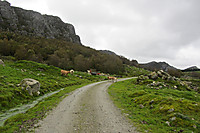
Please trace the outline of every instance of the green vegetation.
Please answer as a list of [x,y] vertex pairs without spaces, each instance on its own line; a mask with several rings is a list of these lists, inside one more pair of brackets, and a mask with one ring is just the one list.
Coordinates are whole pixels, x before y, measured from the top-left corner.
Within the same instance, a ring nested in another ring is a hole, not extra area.
[[68,87],[67,87],[63,90],[58,93],[55,94],[47,98],[40,102],[34,107],[30,109],[25,113],[21,113],[17,115],[13,116],[10,118],[5,122],[3,127],[0,127],[0,132],[9,132],[7,133],[14,132],[26,132],[26,131],[31,129],[33,126],[35,124],[40,120],[44,118],[50,110],[51,110],[55,107],[56,107],[58,103],[64,99],[68,94],[70,92],[87,84],[83,84],[81,85],[76,85]]
[[[9,109],[17,106],[21,106],[22,104],[26,104],[38,98],[38,97],[47,93],[55,91],[63,88],[65,89],[47,98],[40,102],[34,107],[30,109],[25,113],[19,114],[10,118],[5,122],[3,127],[0,127],[0,132],[13,132],[17,131],[18,132],[25,131],[40,119],[41,119],[45,116],[47,112],[57,105],[68,93],[84,85],[94,82],[103,80],[106,78],[103,76],[95,76],[89,75],[84,72],[79,72],[75,71],[74,75],[69,74],[68,76],[61,76],[60,71],[61,69],[56,67],[30,61],[21,60],[15,62],[6,60],[5,62],[5,66],[0,65],[0,105],[0,113],[2,113]],[[18,84],[25,78],[31,78],[39,81],[41,85],[40,88],[40,95],[38,96],[30,96],[26,90],[22,90]]]
[[106,54],[85,46],[79,44],[75,44],[71,42],[68,42],[64,40],[52,39],[48,39],[40,37],[29,36],[25,36],[19,35],[15,33],[9,32],[1,32],[0,35],[0,56],[10,56],[15,57],[16,60],[29,60],[37,62],[55,66],[64,69],[74,69],[77,71],[85,71],[89,69],[95,69],[102,72],[106,73],[115,74],[122,74],[124,71],[123,62],[120,56]]
[[183,76],[188,79],[200,79],[200,71],[192,71],[188,72],[183,72]]
[[10,61],[5,62],[5,66],[4,68],[1,64],[0,67],[0,93],[0,112],[3,112],[8,109],[16,106],[17,105],[24,104],[29,102],[37,98],[39,96],[30,96],[27,91],[21,89],[18,85],[21,81],[22,80],[26,78],[31,78],[39,81],[41,85],[40,90],[40,95],[63,88],[70,86],[76,85],[80,85],[84,83],[88,83],[105,79],[105,77],[101,76],[93,76],[86,74],[88,73],[80,72],[75,72],[74,75],[69,74],[67,77],[63,76],[61,76],[60,71],[61,69],[56,67],[38,63],[30,61],[21,60],[21,61],[14,62]]
[[142,68],[138,68],[134,66],[125,65],[125,75],[127,75],[129,77],[139,76],[142,75],[146,75],[150,73],[151,72]]
[[[111,86],[108,91],[115,103],[119,108],[123,109],[123,113],[127,114],[128,117],[132,120],[134,124],[138,129],[139,131],[144,132],[160,133],[169,132],[181,132],[192,133],[192,132],[196,133],[200,131],[200,96],[198,92],[193,90],[187,90],[186,86],[181,86],[178,82],[172,81],[167,81],[160,79],[154,81],[150,79],[146,79],[142,82],[138,83],[136,78],[129,80],[116,83]],[[154,83],[152,82],[156,83],[160,82],[161,84],[165,84],[165,87],[155,88],[147,84]],[[178,86],[175,90],[174,86]]]

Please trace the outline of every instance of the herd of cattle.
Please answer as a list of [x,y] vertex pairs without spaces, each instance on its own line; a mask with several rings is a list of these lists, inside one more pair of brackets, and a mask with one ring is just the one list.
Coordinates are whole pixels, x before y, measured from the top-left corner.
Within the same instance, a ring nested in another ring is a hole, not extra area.
[[[74,70],[67,71],[65,70],[61,70],[61,75],[66,76],[69,74],[73,74],[72,75],[74,74]],[[93,75],[101,75],[106,76],[106,75],[100,73],[92,72],[90,71],[92,70],[88,70],[88,74]],[[113,82],[117,82],[117,78],[115,77],[108,76],[107,78],[109,79],[107,80],[111,80]]]

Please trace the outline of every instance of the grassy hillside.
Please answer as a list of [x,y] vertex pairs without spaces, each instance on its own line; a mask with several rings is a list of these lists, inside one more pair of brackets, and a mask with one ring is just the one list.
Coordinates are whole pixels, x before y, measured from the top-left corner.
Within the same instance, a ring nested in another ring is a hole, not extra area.
[[[75,72],[73,75],[63,76],[60,75],[60,70],[62,69],[56,67],[38,63],[31,61],[22,60],[17,62],[9,61],[5,61],[5,66],[0,65],[0,94],[0,113],[4,113],[9,109],[17,106],[21,106],[22,104],[26,104],[36,99],[45,94],[64,88],[60,92],[48,97],[40,102],[34,107],[30,109],[25,113],[21,113],[11,117],[5,122],[3,127],[0,127],[0,132],[26,132],[34,124],[39,120],[43,118],[47,113],[50,110],[58,104],[62,99],[66,97],[68,93],[86,84],[106,79],[104,76],[93,76],[83,72]],[[27,91],[21,89],[18,85],[23,78],[32,78],[39,81],[41,85],[40,90],[40,96],[30,96]]]
[[85,71],[89,69],[95,69],[104,73],[119,74],[124,72],[123,63],[119,56],[115,55],[111,55],[104,53],[100,52],[96,50],[79,44],[75,44],[61,39],[48,39],[40,37],[28,36],[23,36],[15,33],[9,32],[0,32],[0,56],[11,56],[15,57],[16,60],[29,60],[41,63],[43,63],[55,66],[60,68],[67,69],[72,69],[72,68],[78,71]]
[[183,72],[183,77],[189,79],[200,79],[200,71],[192,71],[188,72]]
[[140,68],[133,66],[126,65],[124,66],[125,70],[125,73],[124,74],[129,77],[133,77],[142,75],[146,75],[150,73],[151,72],[142,68]]
[[[125,114],[131,119],[138,129],[138,130],[142,132],[163,133],[174,132],[181,133],[179,132],[190,133],[198,133],[200,130],[200,95],[197,91],[189,89],[185,86],[180,85],[178,82],[171,82],[160,79],[155,80],[147,79],[140,83],[137,82],[137,79],[131,79],[131,80],[119,82],[114,84],[110,87],[108,91],[117,106],[122,109]],[[161,84],[155,88],[147,84],[157,83]]]
[[66,87],[76,85],[102,80],[104,79],[104,77],[96,76],[92,76],[82,72],[75,72],[74,75],[62,76],[60,75],[60,71],[61,69],[56,67],[38,63],[30,61],[21,60],[16,62],[8,61],[5,62],[5,66],[4,68],[1,64],[0,67],[0,93],[0,112],[2,112],[7,109],[14,107],[17,105],[23,104],[33,100],[37,98],[39,96],[30,96],[27,91],[20,89],[22,88],[17,85],[25,78],[31,78],[39,81],[41,85],[40,90],[40,96],[45,94],[46,93],[60,89]]

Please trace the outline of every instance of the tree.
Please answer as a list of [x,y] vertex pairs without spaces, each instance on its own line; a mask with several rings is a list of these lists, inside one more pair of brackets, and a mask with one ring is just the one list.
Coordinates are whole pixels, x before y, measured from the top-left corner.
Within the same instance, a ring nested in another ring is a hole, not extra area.
[[50,55],[47,61],[47,63],[54,66],[59,67],[60,58],[55,54],[51,54],[53,55]]
[[28,53],[24,46],[22,45],[18,46],[18,47],[15,53],[15,55],[16,59],[21,60],[25,60],[27,57],[27,53]]
[[84,71],[88,70],[89,69],[91,64],[87,58],[83,58],[85,57],[82,55],[77,55],[74,59],[74,66],[75,70]]

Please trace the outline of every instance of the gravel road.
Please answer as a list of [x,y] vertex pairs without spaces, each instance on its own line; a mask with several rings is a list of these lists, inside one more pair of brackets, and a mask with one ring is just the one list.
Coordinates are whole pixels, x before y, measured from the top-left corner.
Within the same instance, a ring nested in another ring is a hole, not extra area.
[[129,123],[126,117],[122,115],[120,109],[116,108],[110,98],[107,92],[107,88],[113,83],[110,81],[105,81],[101,82],[95,83],[80,88],[73,92],[68,96],[52,111],[50,113],[45,119],[39,122],[40,127],[34,130],[37,133],[105,133],[135,133],[136,131],[135,127]]

